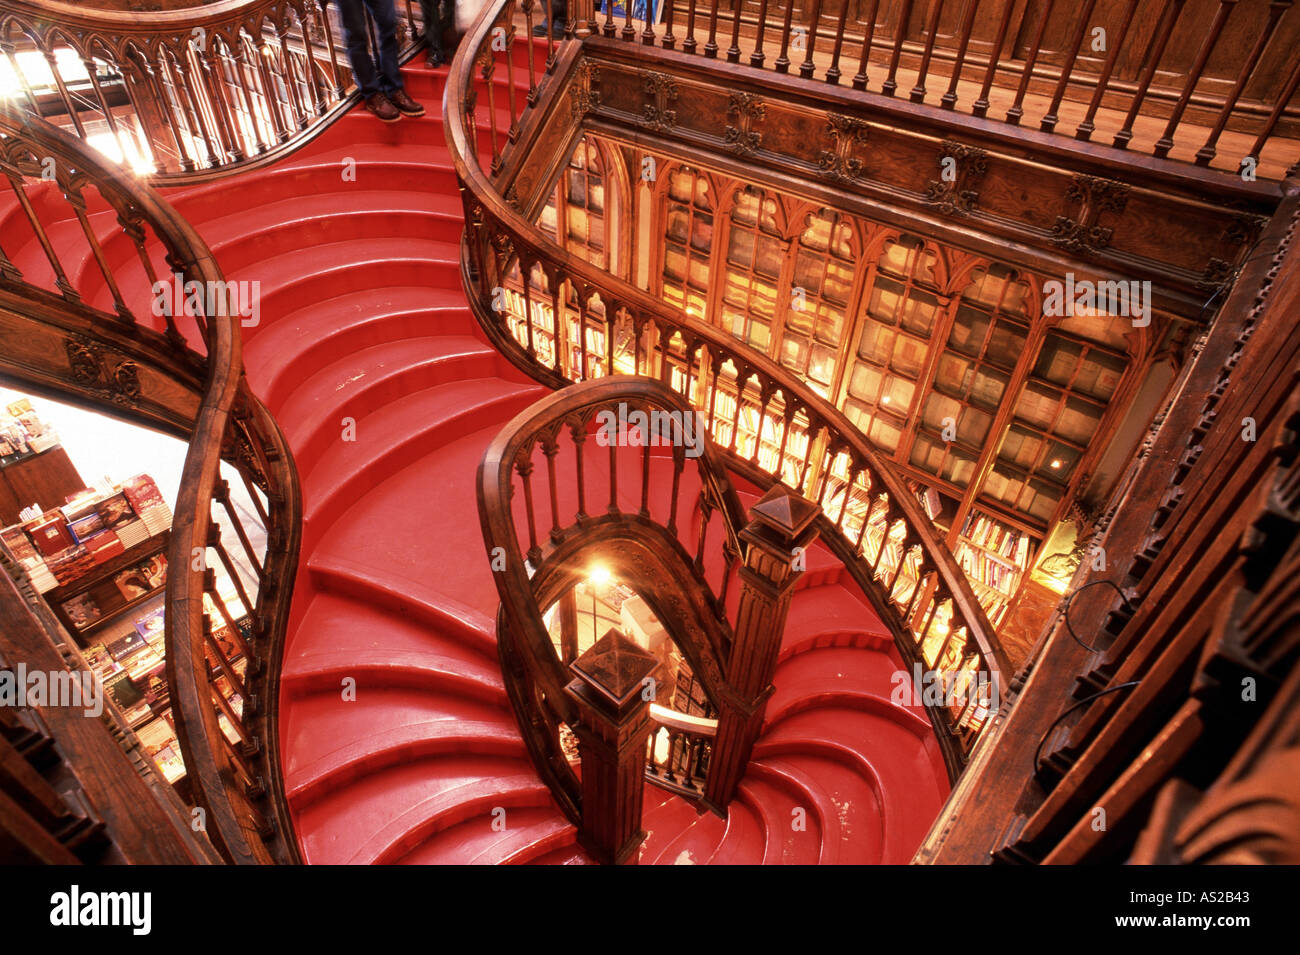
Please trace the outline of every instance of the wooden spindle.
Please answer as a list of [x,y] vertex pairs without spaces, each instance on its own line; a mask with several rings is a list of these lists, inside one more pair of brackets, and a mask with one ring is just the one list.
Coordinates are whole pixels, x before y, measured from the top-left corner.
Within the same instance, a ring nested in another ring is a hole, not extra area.
[[1095,130],[1094,118],[1106,92],[1121,50],[1131,28],[1137,6],[1138,0],[1129,0],[1128,5],[1121,19],[1120,27],[1112,42],[1084,119],[1076,129],[1075,138],[1082,141],[1088,141]]
[[[689,0],[688,10],[687,31],[687,35],[683,45],[683,51],[687,53],[694,53],[696,49],[695,28],[696,13],[698,0]],[[664,2],[671,2],[671,0],[664,0]]]
[[757,26],[754,49],[751,53],[749,63],[752,67],[761,68],[765,60],[764,47],[764,39],[768,9],[770,0],[761,0],[760,11]]
[[837,85],[841,76],[839,65],[843,45],[846,20],[849,4],[849,0],[843,0],[839,17],[837,22],[830,66],[825,75],[825,80],[828,84]]
[[1292,0],[1274,0],[1270,5],[1268,22],[1257,38],[1252,50],[1243,64],[1233,88],[1226,98],[1224,105],[1204,145],[1198,151],[1195,158],[1196,165],[1207,166],[1216,155],[1217,142],[1258,64],[1263,53],[1274,33],[1281,15],[1292,6]]
[[863,41],[859,56],[859,69],[853,80],[853,89],[861,91],[866,91],[868,79],[867,74],[871,48],[873,42],[877,16],[879,0],[871,0],[866,22]]
[[740,56],[739,37],[741,17],[741,6],[742,0],[732,0],[732,26],[731,43],[726,55],[727,63],[738,63]]
[[515,464],[515,469],[521,480],[524,492],[526,521],[528,534],[529,547],[526,553],[527,559],[535,566],[539,563],[542,553],[537,541],[535,506],[531,481],[534,464],[531,458],[531,448],[521,453]]
[[919,103],[924,102],[926,92],[925,83],[933,53],[934,46],[937,38],[938,27],[943,7],[943,0],[931,0],[929,23],[927,27],[927,35],[918,71],[916,84],[909,95],[912,102]]
[[1145,65],[1123,126],[1116,134],[1113,140],[1113,145],[1118,148],[1125,149],[1132,138],[1132,127],[1152,82],[1166,46],[1176,24],[1186,0],[1167,0],[1159,25],[1146,48],[1142,60]]
[[792,29],[792,19],[794,7],[794,0],[786,0],[787,4],[783,24],[781,38],[781,48],[777,59],[774,64],[775,72],[783,74],[787,73],[791,62],[788,56],[788,52]]
[[813,77],[815,66],[813,59],[815,45],[821,13],[822,0],[813,0],[813,5],[808,32],[805,59],[800,68],[800,77],[807,79]]
[[1023,101],[1042,47],[1043,37],[1054,6],[1054,0],[1044,0],[1043,10],[1038,22],[1028,56],[1023,67],[1023,71],[1013,105],[1007,112],[1006,121],[1014,125],[1018,125],[1023,115]]
[[1011,17],[1018,5],[1010,0],[1003,0],[1003,13],[989,55],[989,59],[980,93],[972,107],[972,114],[978,117],[985,116],[990,105],[989,95],[1008,30]]
[[957,96],[957,91],[969,44],[979,0],[966,0],[962,21],[961,35],[955,57],[949,87],[941,98],[940,103],[941,108],[952,110],[956,106]]
[[902,0],[889,66],[888,75],[880,91],[887,96],[893,96],[897,88],[896,76],[903,46],[909,24],[913,4],[913,0]]
[[704,56],[711,58],[715,58],[718,50],[718,46],[716,40],[719,0],[711,0],[709,28],[708,38],[704,47]]
[[1096,0],[1084,0],[1073,36],[1067,47],[1067,59],[1061,68],[1061,72],[1047,113],[1040,122],[1040,128],[1046,132],[1053,132],[1059,119],[1058,110],[1072,75],[1073,69],[1082,46],[1089,21],[1096,4]]
[[1285,108],[1286,108],[1300,83],[1300,58],[1297,58],[1296,64],[1278,97],[1272,111],[1261,132],[1248,154],[1248,158],[1252,158],[1257,161],[1266,142],[1271,136]]
[[1164,158],[1175,143],[1173,137],[1207,63],[1221,36],[1227,20],[1238,0],[1220,0],[1218,9],[1199,50],[1184,87],[1168,121],[1163,136],[1156,142],[1153,152],[1157,157]]

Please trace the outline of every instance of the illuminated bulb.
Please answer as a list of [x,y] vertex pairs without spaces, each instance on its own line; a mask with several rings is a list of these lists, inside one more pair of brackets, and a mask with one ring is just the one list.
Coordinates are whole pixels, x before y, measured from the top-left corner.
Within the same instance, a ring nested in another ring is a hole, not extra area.
[[594,584],[603,586],[609,583],[611,579],[610,571],[603,565],[598,564],[592,566],[589,577],[590,581]]
[[1050,466],[1054,469],[1059,469],[1062,465],[1062,461],[1059,459],[1054,459],[1050,462]]
[[890,396],[887,395],[882,398],[882,404],[889,404],[891,400]]

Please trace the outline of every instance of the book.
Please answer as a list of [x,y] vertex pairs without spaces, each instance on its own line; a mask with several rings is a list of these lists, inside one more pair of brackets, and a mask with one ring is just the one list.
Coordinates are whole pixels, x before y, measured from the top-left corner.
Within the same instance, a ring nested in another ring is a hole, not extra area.
[[56,557],[73,548],[76,544],[64,521],[63,515],[59,510],[47,512],[25,526],[25,530],[38,550],[47,558]]
[[114,528],[114,532],[122,543],[125,549],[129,549],[143,543],[151,536],[147,525],[138,518]]
[[134,630],[106,643],[105,648],[115,661],[121,663],[142,650],[147,646],[145,639]]
[[17,525],[0,530],[0,539],[15,561],[25,568],[30,569],[38,565],[44,566],[43,559],[22,527]]
[[122,670],[108,676],[104,681],[104,688],[117,705],[125,710],[144,702],[143,695],[131,680],[126,671]]
[[143,568],[143,564],[118,573],[114,578],[114,582],[121,594],[128,602],[146,595],[155,589]]
[[138,634],[148,642],[153,643],[162,639],[164,634],[165,612],[165,607],[159,607],[134,621],[134,626]]
[[100,501],[95,505],[95,509],[102,522],[102,526],[106,529],[115,530],[136,520],[136,514],[126,497],[125,493],[117,493]]
[[166,581],[167,564],[166,557],[159,553],[141,564],[139,568],[154,590],[163,587]]
[[76,596],[62,604],[62,609],[74,626],[80,630],[85,629],[93,624],[101,618],[102,611],[98,604],[89,593]]

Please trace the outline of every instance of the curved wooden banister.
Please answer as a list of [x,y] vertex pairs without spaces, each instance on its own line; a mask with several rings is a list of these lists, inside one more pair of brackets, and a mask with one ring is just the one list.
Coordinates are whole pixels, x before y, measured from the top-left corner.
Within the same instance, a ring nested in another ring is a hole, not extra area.
[[[17,290],[5,299],[6,308],[24,313],[34,327],[83,329],[66,342],[63,370],[55,357],[41,375],[0,355],[0,369],[19,381],[35,380],[48,390],[60,380],[73,395],[149,421],[142,409],[171,397],[146,371],[169,360],[178,370],[174,378],[197,391],[194,417],[185,423],[189,444],[176,503],[167,558],[165,651],[173,717],[191,790],[202,815],[203,829],[227,861],[250,863],[297,861],[296,849],[277,770],[275,700],[289,589],[296,565],[300,515],[297,478],[286,441],[243,377],[238,316],[229,314],[224,296],[214,296],[183,315],[154,315],[156,300],[134,293],[157,286],[159,258],[184,281],[206,289],[226,287],[214,257],[197,233],[153,190],[73,136],[24,111],[0,106],[0,166],[17,201],[15,216],[27,221],[45,254],[52,280],[24,275],[9,258],[0,237],[0,291]],[[265,551],[256,554],[233,506],[221,470],[223,459],[238,468],[268,535]],[[60,259],[48,232],[69,219],[79,222],[97,268],[77,271]],[[241,634],[216,589],[216,566],[224,568],[246,606],[251,637]],[[246,660],[241,676],[213,636],[204,596],[211,598]],[[103,247],[114,240],[134,245],[137,256],[115,266]],[[111,210],[123,232],[103,240],[93,221]],[[238,549],[247,557],[257,579],[245,580],[230,558]],[[96,379],[109,352],[121,356],[105,387]],[[229,700],[217,684],[220,679],[241,689],[240,700]],[[219,506],[233,535],[228,536],[214,518]],[[239,741],[230,743],[223,722]]]
[[[51,0],[0,0],[0,49],[19,78],[28,107],[84,137],[88,131],[82,115],[104,124],[124,154],[159,180],[195,182],[229,171],[262,165],[305,143],[354,103],[357,93],[336,15],[317,0],[225,0],[186,8],[147,12],[98,9]],[[32,89],[14,56],[28,45],[43,56],[55,78],[55,93],[43,98]],[[399,2],[401,55],[410,55],[423,37],[418,8]],[[54,59],[57,52],[71,50],[90,76],[87,89],[73,90]],[[107,83],[97,75],[96,63],[108,67]]]
[[[651,446],[600,443],[599,414],[618,409],[692,416],[694,410],[677,393],[658,382],[636,377],[612,377],[571,387],[540,400],[506,425],[486,450],[478,471],[479,516],[501,603],[499,640],[506,685],[531,754],[565,811],[576,821],[580,803],[577,782],[561,751],[560,724],[574,725],[575,707],[565,692],[575,648],[558,653],[543,621],[543,610],[564,596],[584,574],[594,551],[624,579],[633,579],[715,703],[734,698],[725,676],[731,633],[726,617],[728,587],[734,585],[744,512],[715,450],[705,444],[693,462],[699,489],[694,500],[684,500],[682,475],[689,465],[684,445],[670,450],[672,485],[651,489]],[[720,570],[706,566],[706,537],[713,517],[720,519],[725,557]],[[618,478],[627,469],[641,474],[632,490],[641,502],[640,510],[624,510],[617,499]],[[571,512],[569,487],[560,488],[561,474],[579,475]],[[708,737],[700,725],[672,728]]]
[[[916,496],[844,415],[781,366],[720,330],[665,303],[558,246],[508,202],[493,179],[511,157],[516,137],[506,137],[488,169],[478,158],[479,131],[473,116],[475,70],[490,78],[490,41],[495,28],[511,21],[514,0],[502,0],[483,14],[453,62],[446,93],[446,133],[465,203],[467,225],[463,245],[463,274],[471,303],[485,331],[508,357],[533,377],[555,388],[608,371],[614,364],[615,341],[621,331],[632,344],[632,370],[667,383],[702,414],[735,468],[763,486],[779,481],[823,507],[822,536],[857,577],[892,630],[906,662],[941,671],[951,702],[929,708],[952,773],[956,774],[997,704],[982,689],[967,693],[969,686],[1005,687],[1012,673],[1006,655],[967,579],[925,515]],[[584,333],[581,366],[566,373],[554,348],[546,361],[535,341],[546,331],[534,322],[534,303],[549,307],[555,325],[563,288],[585,329],[592,321],[592,304],[600,298],[606,354],[589,356]],[[749,455],[738,451],[734,426],[715,414],[718,393],[731,385],[739,396],[749,392],[764,416],[774,411],[781,431],[778,473],[760,461],[758,441]],[[514,273],[525,303],[520,316],[501,306],[502,293]],[[790,434],[798,429],[807,443],[801,462],[790,470],[783,456]],[[850,493],[869,502],[857,530],[848,518]],[[561,48],[580,43],[584,21],[579,11],[575,35],[562,40]],[[871,542],[868,524],[881,526],[879,543]],[[534,269],[538,269],[548,291],[535,289]],[[837,468],[844,476],[837,490],[830,474]]]

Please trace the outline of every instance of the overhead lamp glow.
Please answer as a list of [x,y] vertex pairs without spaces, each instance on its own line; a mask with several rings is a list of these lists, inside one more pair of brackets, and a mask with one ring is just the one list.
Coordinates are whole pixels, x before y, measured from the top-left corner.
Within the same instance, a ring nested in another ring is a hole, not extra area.
[[607,585],[611,581],[612,576],[608,568],[601,564],[595,564],[590,568],[589,577],[590,582],[596,585],[601,586]]

